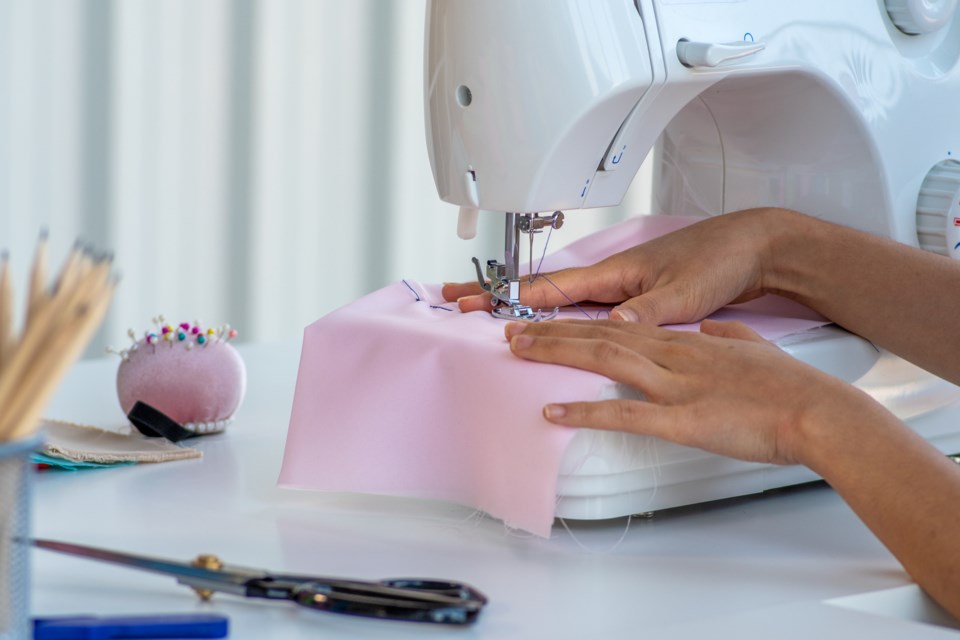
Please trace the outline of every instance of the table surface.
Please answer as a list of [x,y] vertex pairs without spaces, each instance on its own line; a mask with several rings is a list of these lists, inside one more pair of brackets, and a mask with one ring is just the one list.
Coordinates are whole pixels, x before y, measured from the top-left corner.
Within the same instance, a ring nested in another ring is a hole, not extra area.
[[[549,540],[517,533],[463,506],[401,498],[292,491],[276,487],[299,358],[299,344],[241,345],[249,376],[247,399],[226,433],[190,443],[203,452],[203,459],[90,471],[41,473],[34,485],[34,536],[186,560],[210,551],[228,563],[291,572],[376,579],[395,576],[432,576],[468,582],[485,593],[491,601],[475,626],[460,628],[354,618],[311,611],[286,603],[246,600],[222,594],[207,604],[169,578],[38,550],[33,550],[33,615],[160,613],[214,611],[231,617],[231,638],[566,638],[641,637],[673,638],[848,637],[855,631],[876,638],[958,638],[960,632],[915,621],[946,620],[842,501],[822,483],[764,495],[663,512],[646,519],[557,523]],[[117,359],[84,361],[73,369],[48,410],[48,417],[110,427],[125,423],[113,390]]]

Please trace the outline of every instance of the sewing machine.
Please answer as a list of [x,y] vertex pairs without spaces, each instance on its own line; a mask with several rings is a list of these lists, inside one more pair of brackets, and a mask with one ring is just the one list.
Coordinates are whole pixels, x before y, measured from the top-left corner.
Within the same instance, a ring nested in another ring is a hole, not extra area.
[[[960,15],[956,0],[813,0],[806,2],[751,0],[430,0],[427,10],[425,99],[429,156],[440,198],[461,207],[458,231],[462,238],[475,234],[479,209],[505,212],[505,257],[475,264],[495,301],[495,316],[537,320],[538,311],[519,302],[520,254],[523,235],[562,225],[563,211],[618,205],[650,149],[656,148],[654,213],[715,215],[756,206],[783,206],[956,258],[960,256]],[[751,493],[814,479],[807,469],[745,463],[662,442],[652,447],[647,439],[583,430],[576,436],[560,473],[557,515],[575,518],[605,518]],[[960,452],[960,390],[831,326],[780,345],[791,354],[863,388],[947,454]],[[631,390],[612,386],[611,396],[629,395]]]

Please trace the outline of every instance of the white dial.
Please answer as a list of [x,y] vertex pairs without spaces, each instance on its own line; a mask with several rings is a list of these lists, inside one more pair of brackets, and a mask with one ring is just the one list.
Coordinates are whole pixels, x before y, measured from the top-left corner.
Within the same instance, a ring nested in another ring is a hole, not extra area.
[[891,19],[898,28],[905,33],[912,35],[928,34],[937,31],[947,25],[957,10],[957,0],[886,0],[886,7]]
[[917,233],[920,247],[930,251],[955,258],[960,258],[960,160],[945,160],[934,166],[925,179],[921,188],[917,208]]

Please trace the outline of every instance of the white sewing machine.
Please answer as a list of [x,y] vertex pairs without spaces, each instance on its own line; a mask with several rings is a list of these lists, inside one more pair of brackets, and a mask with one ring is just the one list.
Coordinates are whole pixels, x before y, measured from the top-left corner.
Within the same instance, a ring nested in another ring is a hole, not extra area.
[[[520,237],[534,229],[562,224],[562,216],[537,213],[618,205],[648,152],[656,145],[654,213],[715,215],[755,206],[783,206],[958,258],[960,251],[960,12],[954,0],[430,0],[427,10],[425,78],[427,134],[430,159],[440,198],[460,206],[459,235],[471,237],[479,209],[506,212],[505,257],[487,262],[486,274],[501,317],[529,318],[537,312],[518,304]],[[756,492],[814,479],[807,469],[745,463],[645,438],[581,430],[568,451],[559,479],[558,516],[593,519],[661,509]],[[780,345],[790,353],[865,389],[947,454],[960,453],[960,390],[836,328],[825,328]],[[628,389],[612,388],[611,394],[630,394]]]

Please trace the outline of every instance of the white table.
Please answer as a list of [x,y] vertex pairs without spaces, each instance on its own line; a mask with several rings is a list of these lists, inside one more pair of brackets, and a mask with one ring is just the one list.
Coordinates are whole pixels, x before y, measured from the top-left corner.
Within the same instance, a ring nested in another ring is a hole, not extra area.
[[[231,638],[705,638],[797,637],[958,638],[958,632],[908,619],[935,619],[939,612],[910,582],[900,566],[827,486],[816,484],[780,493],[657,514],[653,519],[634,519],[624,536],[625,520],[557,525],[550,540],[517,534],[465,507],[415,500],[281,490],[276,487],[299,356],[299,344],[242,346],[249,373],[248,395],[237,420],[224,435],[193,441],[204,459],[94,471],[41,474],[35,485],[34,532],[36,536],[187,560],[204,551],[218,554],[225,562],[291,572],[376,578],[417,575],[465,580],[487,594],[491,601],[475,626],[464,629],[372,620],[319,613],[288,604],[218,596],[206,604],[169,578],[37,550],[33,551],[32,609],[35,615],[78,613],[105,614],[216,611],[231,617]],[[115,358],[81,363],[74,369],[49,410],[49,417],[110,426],[124,422],[114,391]],[[846,607],[825,602],[845,598]]]

